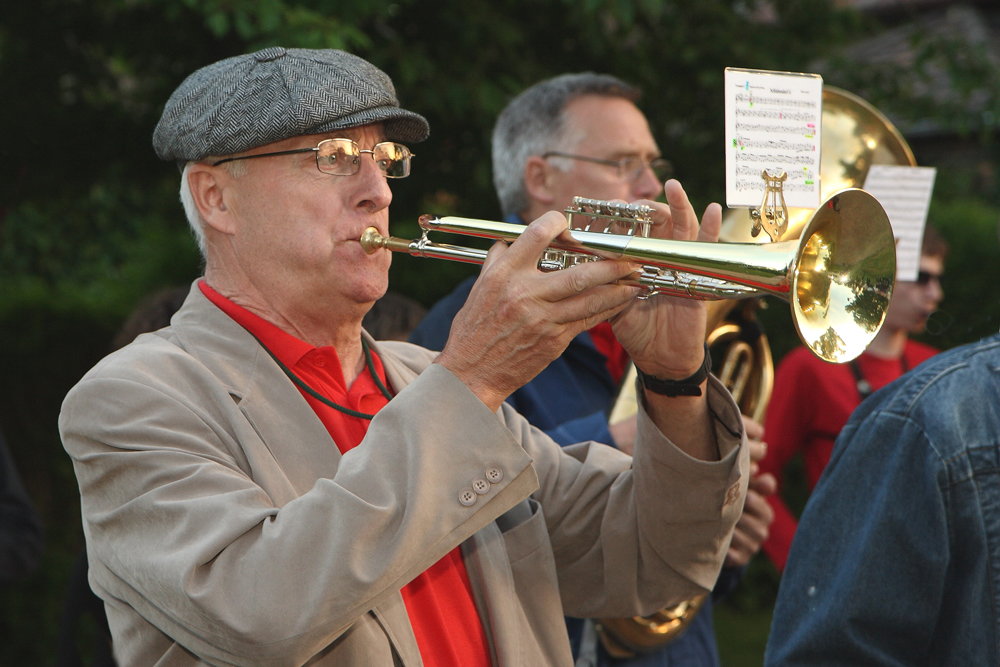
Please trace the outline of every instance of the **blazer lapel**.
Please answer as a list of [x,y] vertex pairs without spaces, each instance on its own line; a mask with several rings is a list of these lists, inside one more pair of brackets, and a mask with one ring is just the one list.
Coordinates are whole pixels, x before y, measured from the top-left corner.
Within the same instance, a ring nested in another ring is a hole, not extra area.
[[371,349],[381,360],[388,382],[393,392],[397,393],[416,379],[420,373],[407,365],[394,354],[388,353],[381,344],[377,342],[366,332],[362,331],[363,338],[368,342]]
[[[248,451],[254,479],[271,494],[280,485],[274,475],[284,476],[297,497],[312,488],[318,478],[331,478],[335,475],[341,454],[325,427],[296,387],[251,335],[205,297],[195,282],[184,304],[172,320],[173,329],[186,350],[201,361],[228,389],[253,432],[245,443],[258,439],[267,456],[254,456]],[[320,442],[320,446],[303,447],[304,442]],[[274,499],[279,506],[293,498]],[[277,465],[267,465],[269,456]]]

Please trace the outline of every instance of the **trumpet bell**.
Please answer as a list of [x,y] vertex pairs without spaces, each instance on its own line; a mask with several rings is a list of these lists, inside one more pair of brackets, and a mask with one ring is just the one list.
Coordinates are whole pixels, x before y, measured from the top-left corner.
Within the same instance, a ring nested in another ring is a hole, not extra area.
[[887,215],[876,199],[861,189],[847,189],[833,195],[813,213],[800,237],[798,255],[789,296],[794,323],[801,339],[815,354],[826,361],[841,363],[853,359],[866,349],[882,325],[895,283],[896,257],[892,231]]

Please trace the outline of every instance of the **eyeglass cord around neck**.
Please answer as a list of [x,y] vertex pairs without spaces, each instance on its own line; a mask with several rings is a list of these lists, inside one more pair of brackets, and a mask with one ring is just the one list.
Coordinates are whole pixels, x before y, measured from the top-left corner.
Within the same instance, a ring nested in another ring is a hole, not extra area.
[[[272,351],[256,336],[251,334],[285,374],[297,387],[325,405],[349,416],[369,420],[373,419],[374,415],[356,411],[336,403],[322,395],[311,387],[280,361]],[[382,394],[386,399],[391,401],[393,396],[380,379],[374,365],[372,355],[368,344],[363,337],[361,343],[365,357],[367,367],[371,376]]]

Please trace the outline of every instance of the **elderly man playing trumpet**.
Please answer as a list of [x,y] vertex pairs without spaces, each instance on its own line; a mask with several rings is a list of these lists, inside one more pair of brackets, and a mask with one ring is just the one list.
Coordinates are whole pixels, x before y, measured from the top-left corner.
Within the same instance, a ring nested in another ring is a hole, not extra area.
[[[158,155],[183,165],[181,196],[205,256],[205,272],[168,328],[142,338],[96,365],[68,395],[59,421],[79,481],[93,588],[106,604],[117,657],[121,665],[571,665],[563,617],[642,614],[713,587],[746,491],[749,464],[738,409],[716,380],[703,374],[705,313],[698,302],[664,299],[636,302],[636,288],[614,284],[635,267],[607,260],[548,274],[536,269],[542,250],[566,228],[562,215],[546,213],[510,246],[497,243],[440,356],[406,343],[375,343],[361,328],[362,316],[387,287],[388,250],[366,254],[357,239],[371,225],[388,234],[389,178],[408,176],[411,155],[403,143],[423,140],[429,132],[424,118],[399,108],[391,82],[380,70],[349,53],[271,48],[198,69],[174,92],[153,137]],[[644,392],[633,459],[592,442],[562,449],[503,403],[505,398],[557,357],[576,333],[612,317],[617,335],[645,375],[699,388],[698,396]],[[655,210],[661,235],[713,240],[721,212],[711,206],[701,227],[681,191]]]

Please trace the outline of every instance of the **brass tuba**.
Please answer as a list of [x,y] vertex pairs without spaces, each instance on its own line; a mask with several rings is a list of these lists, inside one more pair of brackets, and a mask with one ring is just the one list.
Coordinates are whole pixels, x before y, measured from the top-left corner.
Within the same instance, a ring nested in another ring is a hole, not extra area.
[[[844,188],[861,188],[872,164],[916,166],[916,159],[904,138],[885,116],[862,98],[836,87],[824,86],[823,95],[821,146],[821,199],[825,201],[831,194]],[[715,358],[722,361],[716,365],[716,375],[728,388],[744,414],[759,422],[763,419],[773,386],[774,368],[770,347],[754,311],[762,305],[762,299],[708,302],[709,313],[706,338]],[[667,608],[651,616],[620,619],[602,619],[598,624],[598,633],[607,651],[614,657],[625,658],[658,650],[684,631],[704,602],[704,595]],[[752,220],[748,209],[732,209],[725,216],[719,241],[734,243],[762,243],[769,239],[762,235],[755,239],[751,234]],[[608,419],[612,424],[635,414],[634,372],[622,384],[622,391]],[[812,209],[789,208],[789,226],[779,240],[786,241],[798,238],[812,213]]]

